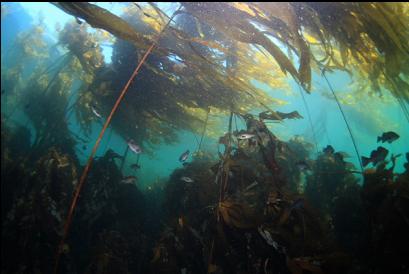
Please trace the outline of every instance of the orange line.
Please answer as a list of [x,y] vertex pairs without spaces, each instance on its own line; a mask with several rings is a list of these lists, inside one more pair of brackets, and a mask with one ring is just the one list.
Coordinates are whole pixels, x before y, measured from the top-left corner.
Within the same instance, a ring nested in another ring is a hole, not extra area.
[[95,155],[104,134],[111,121],[111,120],[119,105],[126,93],[131,83],[138,73],[146,59],[153,49],[156,43],[153,43],[148,49],[135,70],[124,87],[104,125],[93,148],[92,152],[88,160],[79,182],[78,186],[74,195],[64,227],[64,231],[63,236],[59,245],[58,250],[54,273],[57,273],[59,261],[65,241],[67,237],[72,220],[74,211],[79,197],[79,195],[82,189],[89,170],[92,164]]
[[126,84],[112,109],[110,114],[107,119],[95,143],[91,154],[84,169],[72,200],[68,215],[65,223],[64,228],[63,236],[59,244],[56,256],[54,272],[56,274],[58,270],[59,262],[62,252],[65,241],[68,235],[69,230],[71,225],[73,216],[78,200],[79,196],[84,184],[89,170],[92,164],[95,155],[104,134],[111,121],[112,118],[118,107],[125,95],[130,85],[136,76],[149,55],[152,51],[159,40],[164,31],[168,26],[174,17],[177,13],[175,12],[168,22],[159,34],[156,41],[151,45],[145,53],[141,60]]

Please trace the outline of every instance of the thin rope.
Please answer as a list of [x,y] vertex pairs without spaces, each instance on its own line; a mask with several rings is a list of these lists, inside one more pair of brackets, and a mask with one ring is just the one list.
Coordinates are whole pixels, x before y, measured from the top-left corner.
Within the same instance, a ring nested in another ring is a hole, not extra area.
[[108,139],[103,150],[103,151],[107,151],[106,150],[110,142],[113,130],[113,129],[111,126],[110,129],[108,136]]
[[[125,150],[121,164],[120,169],[121,174],[122,174],[123,168],[125,164],[126,160],[129,150],[129,145],[127,145]],[[138,155],[139,157],[139,154]]]
[[210,109],[210,107],[208,107],[208,111],[207,112],[205,121],[203,130],[202,132],[200,141],[197,151],[198,152],[200,151],[203,139],[206,129],[208,121]]
[[301,95],[303,100],[304,106],[306,110],[310,125],[312,132],[313,137],[316,149],[317,154],[317,156],[319,152],[318,148],[318,144],[314,129],[313,125],[309,108],[304,95],[303,91],[301,90],[301,86],[298,82],[299,91]]
[[[112,109],[110,114],[107,119],[94,145],[93,149],[81,176],[80,180],[78,184],[70,206],[68,214],[64,227],[64,231],[57,252],[55,263],[54,273],[57,273],[60,259],[65,241],[68,235],[74,212],[76,206],[78,201],[79,195],[83,187],[84,183],[89,171],[93,161],[95,155],[105,132],[111,121],[114,114],[129,88],[129,87],[136,76],[149,55],[152,51],[158,42],[161,36],[169,25],[172,20],[169,20],[168,22],[159,34],[157,38],[147,50],[136,68],[126,84]],[[172,15],[172,19],[174,17],[176,12]]]
[[357,155],[359,164],[360,164],[361,169],[362,173],[364,170],[359,153],[355,140],[348,122],[346,118],[345,114],[337,97],[333,88],[325,74],[324,70],[321,69],[321,72],[328,85],[328,86],[332,93],[334,97],[340,111],[342,115],[346,125],[352,141],[353,145],[355,149],[356,155]]

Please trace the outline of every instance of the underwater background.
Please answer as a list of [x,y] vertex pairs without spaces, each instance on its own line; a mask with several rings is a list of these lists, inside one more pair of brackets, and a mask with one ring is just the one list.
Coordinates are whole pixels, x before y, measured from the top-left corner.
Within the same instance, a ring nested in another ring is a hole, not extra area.
[[[409,273],[409,258],[405,243],[409,243],[409,80],[409,8],[407,3],[288,4],[188,3],[3,3],[1,9],[2,253],[2,273]],[[92,158],[94,145],[119,95],[152,43],[155,45],[118,106]],[[77,201],[71,201],[82,181],[84,185]],[[74,206],[75,212],[70,218],[69,209]]]

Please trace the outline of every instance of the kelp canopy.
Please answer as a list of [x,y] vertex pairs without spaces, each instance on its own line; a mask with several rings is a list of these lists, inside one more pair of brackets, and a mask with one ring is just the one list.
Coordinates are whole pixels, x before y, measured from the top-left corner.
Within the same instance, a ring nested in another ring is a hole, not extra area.
[[[409,3],[180,3],[180,8],[174,14],[175,18],[164,31],[156,48],[145,64],[115,117],[113,126],[124,137],[133,137],[140,142],[149,140],[150,145],[175,140],[176,129],[185,129],[199,132],[203,126],[207,111],[233,111],[237,113],[245,113],[255,108],[268,109],[285,102],[269,97],[255,82],[262,83],[278,90],[287,88],[285,75],[290,75],[308,94],[313,89],[311,85],[312,71],[322,73],[340,70],[348,72],[361,87],[371,87],[363,91],[370,93],[389,91],[399,102],[408,118],[409,114],[405,103],[409,102]],[[54,3],[52,3],[68,13],[89,23],[92,27],[105,30],[117,38],[113,48],[112,64],[103,64],[99,57],[99,43],[88,44],[84,25],[68,26],[61,32],[60,43],[67,46],[79,60],[84,69],[90,76],[89,85],[81,91],[76,110],[87,128],[94,117],[90,106],[96,107],[104,116],[108,114],[120,92],[144,52],[154,42],[170,18],[155,3],[129,4],[123,15],[119,17],[104,9],[89,3]]]

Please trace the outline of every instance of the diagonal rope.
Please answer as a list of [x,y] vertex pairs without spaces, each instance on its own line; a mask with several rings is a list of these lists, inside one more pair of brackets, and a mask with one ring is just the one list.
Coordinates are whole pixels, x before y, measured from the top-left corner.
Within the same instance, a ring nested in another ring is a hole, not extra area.
[[[55,263],[54,273],[58,272],[59,261],[62,253],[64,244],[69,232],[70,227],[72,222],[73,215],[78,201],[79,195],[83,187],[94,158],[103,136],[112,119],[112,118],[134,79],[140,70],[145,61],[157,44],[161,36],[167,28],[172,20],[171,20],[170,19],[159,34],[156,41],[148,48],[144,55],[123,89],[120,94],[107,119],[94,145],[93,149],[81,176],[80,180],[75,191],[64,227],[63,235],[62,237],[57,251]],[[172,17],[172,19],[176,15],[176,11]]]
[[210,107],[208,107],[208,108],[205,121],[203,129],[201,136],[200,142],[198,146],[197,152],[199,152],[201,148],[202,143],[204,135],[205,134],[208,122],[209,115],[210,111]]
[[316,149],[317,155],[319,154],[318,145],[317,139],[316,136],[313,125],[311,117],[311,114],[307,103],[305,98],[304,94],[301,89],[301,85],[302,84],[298,83],[299,91],[302,97],[304,105],[305,108],[307,113],[310,125],[313,137]]
[[352,141],[356,154],[358,158],[358,161],[360,165],[362,173],[363,173],[364,170],[359,153],[355,140],[354,135],[353,137],[352,131],[346,118],[345,114],[337,97],[333,88],[325,74],[324,70],[321,69],[321,72],[328,85],[328,86],[332,93],[334,97],[340,111],[342,115],[346,125]]

